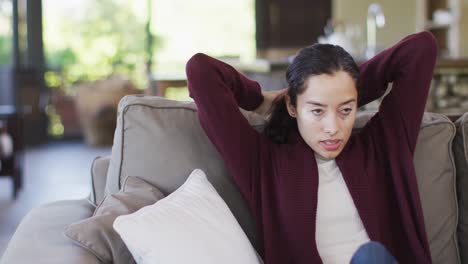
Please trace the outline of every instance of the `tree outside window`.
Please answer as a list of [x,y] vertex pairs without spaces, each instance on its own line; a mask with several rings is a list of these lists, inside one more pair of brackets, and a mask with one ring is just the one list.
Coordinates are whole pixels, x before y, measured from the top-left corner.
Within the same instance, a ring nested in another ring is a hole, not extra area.
[[12,4],[10,0],[0,0],[0,64],[7,64],[11,63],[12,43],[12,33],[11,29],[12,21]]
[[[116,74],[130,79],[139,90],[148,88],[150,79],[171,76],[185,77],[185,62],[195,53],[202,52],[215,56],[228,56],[246,59],[255,57],[255,27],[254,0],[239,0],[234,2],[227,0],[103,0],[97,1],[89,0],[43,0],[44,45],[47,67],[45,79],[53,94],[66,95],[68,101],[75,94],[77,85],[84,82],[105,79]],[[60,117],[60,108],[56,105],[48,108],[51,135],[60,135],[67,131],[65,123]],[[168,89],[169,98],[179,100],[189,100],[187,89]],[[152,62],[149,72],[147,66],[150,57]],[[71,105],[67,102],[61,106]]]
[[[98,1],[84,0],[70,0],[66,1],[44,0],[44,38],[47,63],[49,68],[62,71],[66,86],[80,81],[102,79],[114,74],[122,74],[131,78],[141,90],[147,87],[147,83],[145,67],[147,58],[147,36],[145,29],[148,18],[148,8],[150,0],[102,0]],[[253,58],[255,54],[255,17],[253,0],[241,0],[234,2],[227,0],[153,0],[151,7],[152,20],[150,26],[150,32],[155,38],[151,48],[154,52],[152,72],[156,77],[177,74],[184,74],[185,61],[196,52],[204,52],[214,56],[234,56],[243,59]]]

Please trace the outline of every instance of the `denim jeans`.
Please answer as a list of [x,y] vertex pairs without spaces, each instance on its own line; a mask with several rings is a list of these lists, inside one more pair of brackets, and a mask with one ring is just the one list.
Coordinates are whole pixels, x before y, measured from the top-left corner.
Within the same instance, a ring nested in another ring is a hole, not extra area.
[[376,263],[381,264],[398,264],[398,262],[382,244],[378,242],[371,241],[365,244],[361,245],[357,251],[354,254],[351,260],[350,264],[372,264]]

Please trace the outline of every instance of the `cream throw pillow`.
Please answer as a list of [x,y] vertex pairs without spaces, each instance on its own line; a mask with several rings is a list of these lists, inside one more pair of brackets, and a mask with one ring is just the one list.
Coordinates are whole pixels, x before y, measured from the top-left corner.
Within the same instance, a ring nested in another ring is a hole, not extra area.
[[132,254],[137,263],[144,264],[154,263],[163,264],[178,264],[182,263],[201,264],[238,264],[263,263],[228,207],[207,179],[205,173],[199,169],[195,169],[183,185],[165,198],[152,205],[146,206],[132,214],[120,216],[115,220],[113,227],[118,232]]

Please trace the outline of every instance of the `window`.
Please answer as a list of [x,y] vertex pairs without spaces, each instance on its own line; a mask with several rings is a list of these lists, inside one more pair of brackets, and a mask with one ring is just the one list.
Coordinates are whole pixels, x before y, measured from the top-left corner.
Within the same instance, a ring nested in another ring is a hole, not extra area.
[[11,0],[0,0],[0,64],[7,64],[11,63],[12,47],[12,5]]
[[46,59],[49,68],[60,71],[65,80],[64,84],[72,84],[78,81],[104,78],[112,74],[122,74],[131,78],[140,89],[147,86],[146,78],[147,38],[145,28],[148,21],[148,5],[152,5],[152,20],[150,31],[154,37],[152,72],[157,76],[172,74],[183,75],[186,61],[196,52],[204,52],[214,56],[234,56],[242,59],[255,57],[255,25],[254,0],[240,0],[233,2],[229,0],[132,0],[102,0],[98,1],[84,0],[59,1],[55,0],[44,0],[44,40]]
[[202,52],[215,56],[233,56],[242,59],[253,59],[255,55],[255,0],[239,0],[235,1],[227,0],[160,0],[154,2],[152,31],[160,40],[156,45],[156,49],[154,53],[154,64],[153,71],[160,75],[171,74],[179,74],[184,72],[185,62],[195,53]]

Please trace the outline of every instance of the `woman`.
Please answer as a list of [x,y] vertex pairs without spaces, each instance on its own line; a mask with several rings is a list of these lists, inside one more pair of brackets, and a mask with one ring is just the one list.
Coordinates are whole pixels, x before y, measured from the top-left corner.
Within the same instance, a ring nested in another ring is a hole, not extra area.
[[[413,155],[435,63],[437,48],[435,38],[429,32],[421,32],[407,37],[363,64],[358,68],[350,55],[337,46],[316,44],[301,51],[288,68],[286,76],[289,86],[288,90],[277,92],[262,92],[259,84],[240,74],[229,65],[202,54],[196,54],[188,61],[186,69],[190,94],[197,105],[200,122],[206,133],[219,152],[249,205],[256,221],[258,234],[262,243],[260,254],[267,263],[347,263],[359,247],[370,241],[380,242],[399,263],[432,263],[426,235],[413,162]],[[359,134],[351,135],[357,108],[383,96],[390,81],[393,89],[385,96],[378,112],[366,125]],[[273,104],[274,109],[263,133],[257,133],[248,123],[237,107],[266,114]]]

